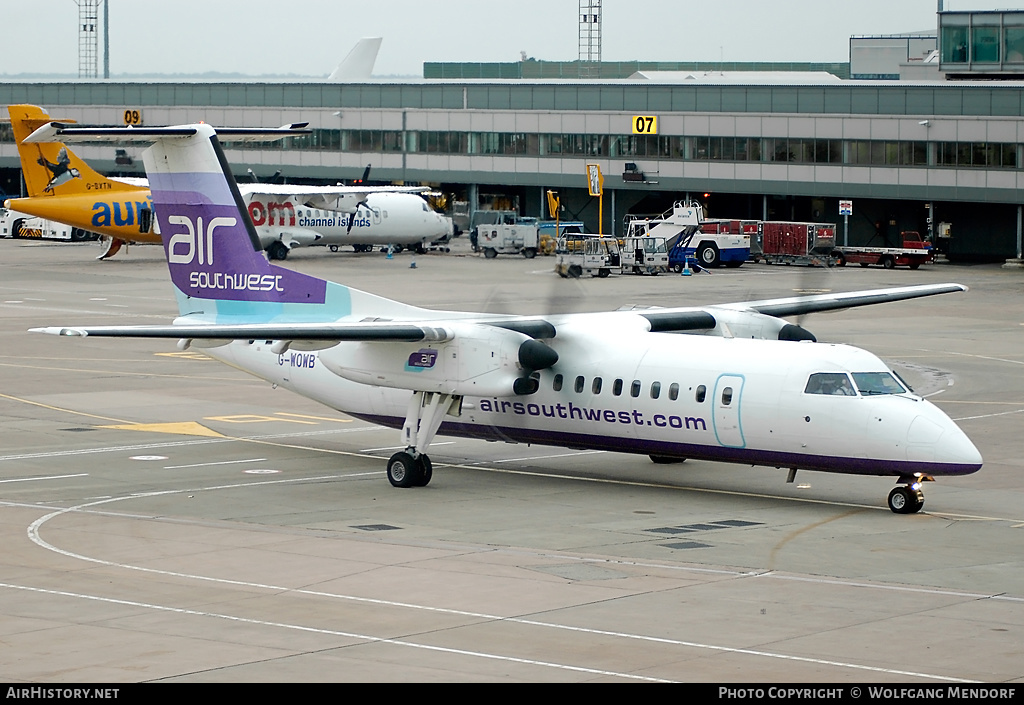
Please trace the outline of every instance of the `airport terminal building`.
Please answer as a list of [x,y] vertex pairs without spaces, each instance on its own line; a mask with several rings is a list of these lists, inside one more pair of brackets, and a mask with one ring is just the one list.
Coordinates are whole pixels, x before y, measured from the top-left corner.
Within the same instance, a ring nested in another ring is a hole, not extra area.
[[[545,190],[558,190],[567,217],[585,220],[589,230],[598,231],[598,202],[587,193],[586,164],[599,164],[604,176],[603,233],[619,233],[626,213],[660,213],[676,200],[699,199],[710,217],[840,223],[839,199],[854,201],[849,223],[849,244],[896,244],[901,231],[942,234],[951,259],[996,260],[1019,256],[1024,180],[1024,63],[1024,54],[996,51],[998,73],[992,73],[991,54],[942,52],[941,68],[964,80],[843,80],[827,72],[736,72],[638,71],[628,78],[450,78],[352,83],[302,82],[213,82],[29,81],[0,83],[0,98],[5,104],[28,103],[45,107],[52,116],[92,124],[174,124],[201,121],[216,125],[269,127],[297,121],[309,122],[314,134],[282,144],[230,148],[227,155],[240,179],[250,170],[267,179],[279,169],[286,180],[330,182],[359,178],[368,164],[374,180],[433,184],[478,208],[511,203],[522,215],[546,217]],[[1002,12],[993,25],[992,13],[940,13],[940,43],[943,19],[964,30],[944,32],[958,42],[1019,34],[1024,26],[1024,12]],[[109,173],[143,175],[137,150],[112,143],[77,147],[82,156]],[[0,165],[7,193],[18,193],[17,154],[8,126],[0,127]],[[974,32],[975,15],[984,15],[983,33]],[[637,118],[654,118],[641,131]]]

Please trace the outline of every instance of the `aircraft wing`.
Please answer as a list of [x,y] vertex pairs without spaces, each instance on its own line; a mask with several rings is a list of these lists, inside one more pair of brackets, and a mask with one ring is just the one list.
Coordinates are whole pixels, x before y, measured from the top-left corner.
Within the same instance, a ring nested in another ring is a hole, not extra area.
[[862,306],[899,301],[947,293],[968,291],[967,287],[959,284],[951,283],[944,283],[861,291],[800,296],[727,304],[716,307],[751,311],[777,317],[800,315],[819,312],[840,310]]
[[239,184],[240,193],[244,196],[259,196],[279,198],[284,197],[295,198],[307,207],[347,213],[355,212],[361,204],[365,204],[368,197],[374,193],[400,193],[423,194],[430,192],[430,187],[380,186],[369,187],[363,186],[343,186],[275,185],[274,184]]
[[[158,326],[74,326],[35,328],[31,332],[72,337],[119,337],[210,340],[255,340],[336,342],[349,341],[380,342],[445,342],[456,336],[449,326],[465,324],[490,326],[520,333],[536,339],[556,338],[558,324],[573,318],[574,314],[560,314],[552,317],[522,316],[479,317],[464,314],[447,320],[398,321],[327,323],[181,324]],[[967,291],[967,286],[948,283],[761,300],[699,307],[624,309],[619,311],[646,318],[651,332],[674,332],[708,330],[716,326],[715,310],[749,311],[775,317],[839,310],[941,294]]]
[[231,340],[242,339],[265,340],[293,340],[342,341],[440,342],[451,338],[451,332],[444,328],[410,323],[387,322],[383,323],[323,323],[241,324],[230,325],[212,324],[183,324],[156,326],[76,326],[36,328],[29,331],[68,337],[116,337]]
[[305,198],[321,198],[328,199],[332,197],[358,195],[363,201],[370,193],[404,193],[425,194],[431,192],[431,188],[424,186],[347,186],[343,185],[325,186],[295,185],[265,184],[260,183],[248,184],[239,184],[240,193],[267,196],[281,196]]

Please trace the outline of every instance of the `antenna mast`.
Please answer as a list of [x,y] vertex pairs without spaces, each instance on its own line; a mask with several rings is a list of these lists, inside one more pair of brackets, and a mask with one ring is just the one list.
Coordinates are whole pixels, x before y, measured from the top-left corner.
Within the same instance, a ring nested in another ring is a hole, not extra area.
[[579,0],[579,78],[599,78],[601,66],[602,18],[602,0]]
[[79,55],[79,65],[78,74],[79,78],[98,78],[98,0],[75,0],[79,10],[79,39],[78,43]]

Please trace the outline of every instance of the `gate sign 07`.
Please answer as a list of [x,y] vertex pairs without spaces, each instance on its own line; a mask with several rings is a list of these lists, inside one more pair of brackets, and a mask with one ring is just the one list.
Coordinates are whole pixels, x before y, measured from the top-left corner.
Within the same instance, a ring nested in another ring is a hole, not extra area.
[[642,116],[633,116],[632,129],[632,134],[654,135],[658,135],[657,126],[657,116]]

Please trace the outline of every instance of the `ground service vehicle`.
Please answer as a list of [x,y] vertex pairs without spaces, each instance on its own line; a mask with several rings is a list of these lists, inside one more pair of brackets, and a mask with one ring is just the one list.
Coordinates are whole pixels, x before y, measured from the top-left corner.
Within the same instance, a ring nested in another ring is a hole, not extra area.
[[[699,233],[692,238],[698,244],[691,248],[682,248],[670,264],[675,271],[680,272],[684,263],[683,256],[689,256],[691,261],[696,260],[702,267],[717,266],[714,262],[715,251],[718,251],[718,263],[731,268],[739,267],[750,257],[751,239],[757,235],[758,221],[748,220],[708,219],[701,221]],[[686,253],[687,249],[692,249],[692,253]]]
[[477,226],[477,235],[476,239],[477,247],[482,250],[486,258],[490,259],[495,257],[499,254],[520,254],[529,259],[535,257],[540,247],[539,233],[537,220],[532,218],[520,218],[515,223],[509,224],[505,223],[483,224]]
[[834,262],[832,253],[835,248],[835,236],[836,228],[834,224],[789,222],[779,221],[765,221],[760,223],[758,232],[757,245],[753,248],[755,261],[762,260],[770,264],[793,264],[830,266]]
[[590,236],[577,233],[563,235],[558,241],[555,252],[556,259],[555,270],[562,278],[579,278],[585,274],[604,278],[610,275],[613,270],[619,271],[621,267],[621,255],[618,240],[612,237]]
[[636,237],[626,236],[620,240],[620,266],[623,273],[645,274],[656,275],[669,270],[669,257],[668,250],[664,237]]
[[73,242],[95,240],[99,238],[98,234],[51,220],[36,217],[8,209],[0,209],[0,236],[5,237],[73,241]]
[[837,266],[843,266],[848,263],[855,263],[865,267],[873,264],[877,264],[889,269],[899,266],[907,266],[915,271],[922,264],[933,261],[933,252],[930,244],[922,240],[917,232],[907,231],[902,233],[902,247],[896,248],[874,247],[839,247],[833,253]]

